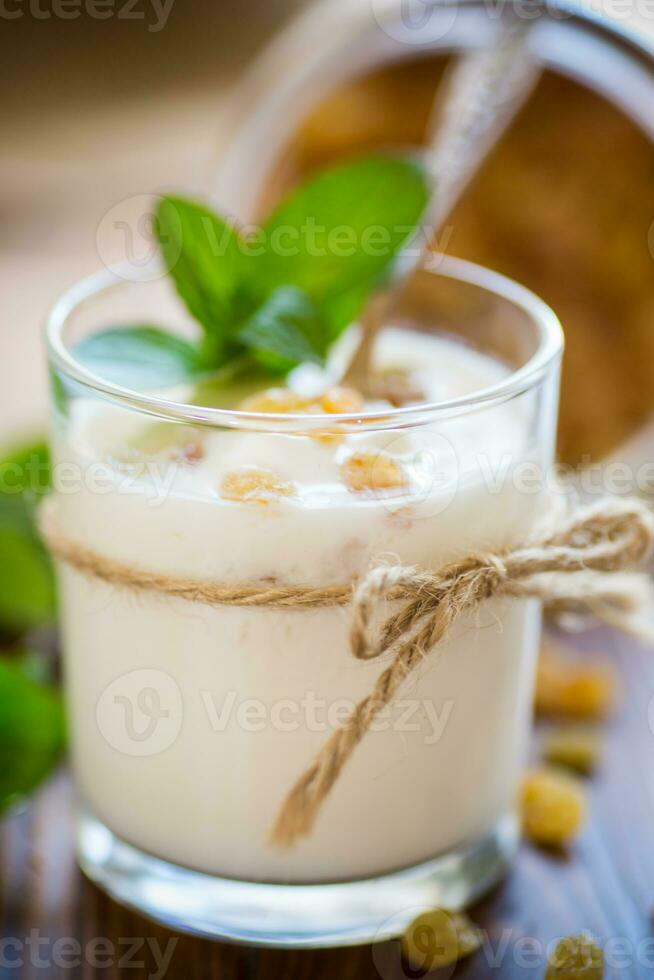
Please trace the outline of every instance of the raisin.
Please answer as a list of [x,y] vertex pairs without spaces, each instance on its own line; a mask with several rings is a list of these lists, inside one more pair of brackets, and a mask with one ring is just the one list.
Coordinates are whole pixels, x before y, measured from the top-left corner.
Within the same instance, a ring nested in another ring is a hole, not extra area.
[[578,780],[566,772],[552,768],[545,768],[528,773],[524,778],[521,791],[521,814],[524,833],[532,842],[552,847],[562,847],[574,839],[578,833],[585,817],[586,805],[583,789]]
[[229,500],[261,504],[267,504],[276,498],[289,497],[295,495],[295,489],[292,484],[282,480],[275,474],[266,470],[251,468],[228,473],[223,479],[220,490],[222,497]]
[[[239,406],[240,410],[262,413],[327,415],[332,414],[351,414],[361,411],[365,405],[363,397],[357,390],[344,386],[337,386],[326,391],[323,395],[312,398],[303,397],[287,388],[272,388],[248,397]],[[316,441],[326,445],[336,445],[342,441],[342,436],[336,433],[323,432],[312,430],[308,435]]]
[[352,414],[362,411],[365,403],[362,395],[355,389],[342,386],[337,386],[324,393],[320,400],[320,406],[325,413],[332,414]]
[[537,674],[535,694],[535,710],[540,714],[585,718],[601,718],[607,715],[615,703],[618,684],[615,672],[609,665],[597,662],[564,659],[550,648],[545,648],[541,653]]
[[556,766],[561,766],[584,775],[592,773],[597,766],[601,745],[601,738],[597,729],[591,726],[574,725],[553,728],[546,736],[543,751],[543,756],[546,762]]
[[545,980],[602,980],[604,973],[603,951],[595,939],[586,933],[581,933],[560,940],[549,957]]
[[360,492],[374,490],[395,490],[403,487],[406,482],[404,473],[400,465],[388,456],[382,453],[372,453],[360,452],[349,457],[341,466],[341,474],[344,482],[348,489],[354,492]]
[[395,407],[400,407],[414,403],[423,402],[427,399],[424,392],[411,378],[408,372],[400,369],[387,369],[373,379],[372,387],[375,397],[385,400]]
[[414,968],[427,972],[439,967],[450,965],[475,952],[481,946],[481,932],[463,912],[455,912],[436,909],[421,914],[409,925],[401,939],[401,946],[403,957]]
[[271,388],[250,396],[239,405],[239,410],[258,413],[273,413],[277,414],[290,413],[299,413],[307,410],[310,402],[304,398],[287,388]]

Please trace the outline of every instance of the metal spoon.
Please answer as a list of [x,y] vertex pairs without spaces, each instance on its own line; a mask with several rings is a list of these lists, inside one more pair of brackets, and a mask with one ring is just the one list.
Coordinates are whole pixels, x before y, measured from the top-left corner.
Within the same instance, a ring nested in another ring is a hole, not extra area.
[[431,189],[430,198],[417,231],[408,241],[394,263],[390,278],[368,303],[361,317],[361,334],[358,346],[343,378],[343,383],[358,389],[367,395],[380,394],[371,384],[371,366],[374,343],[380,328],[392,313],[410,276],[423,265],[430,251],[427,229],[436,234],[490,151],[504,132],[533,89],[540,74],[540,68],[531,55],[528,44],[531,23],[519,19],[516,12],[508,7],[493,44],[464,56],[450,69],[437,94],[428,129],[430,136],[425,156]]

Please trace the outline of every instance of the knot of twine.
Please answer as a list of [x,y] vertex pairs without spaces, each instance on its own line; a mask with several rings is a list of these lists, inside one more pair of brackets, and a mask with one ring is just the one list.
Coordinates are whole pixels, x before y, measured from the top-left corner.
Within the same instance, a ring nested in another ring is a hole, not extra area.
[[[42,534],[54,556],[83,573],[111,584],[216,605],[298,608],[314,608],[351,603],[350,646],[353,657],[370,661],[387,655],[392,658],[375,683],[372,691],[355,706],[347,720],[328,737],[318,754],[284,798],[271,832],[271,842],[286,849],[312,833],[320,808],[355,749],[367,733],[379,712],[392,702],[403,682],[443,639],[458,617],[491,597],[537,598],[556,611],[587,614],[638,637],[653,637],[651,581],[645,573],[627,571],[645,561],[654,543],[654,518],[644,503],[632,498],[607,498],[578,508],[557,521],[556,527],[536,535],[524,546],[471,555],[434,571],[402,566],[374,566],[352,591],[352,585],[323,588],[300,586],[252,585],[232,586],[142,571],[113,561],[70,540],[56,529],[45,507],[42,512]],[[388,600],[398,607],[377,626],[380,612]]]

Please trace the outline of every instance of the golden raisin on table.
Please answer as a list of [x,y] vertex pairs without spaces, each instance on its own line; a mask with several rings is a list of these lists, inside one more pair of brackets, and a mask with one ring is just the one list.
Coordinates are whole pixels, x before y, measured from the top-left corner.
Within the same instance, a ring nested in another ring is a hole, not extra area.
[[537,673],[535,693],[535,709],[538,714],[590,719],[606,717],[614,706],[617,697],[618,683],[616,674],[610,665],[596,661],[567,660],[549,646],[541,651]]
[[251,468],[230,472],[224,477],[220,489],[221,496],[228,500],[251,503],[267,504],[277,498],[291,497],[295,495],[295,489],[293,484],[282,480],[275,474],[266,470]]
[[341,465],[341,476],[348,490],[355,492],[396,490],[406,486],[405,475],[400,465],[384,453],[359,452],[352,455]]
[[586,814],[586,804],[584,792],[579,780],[564,771],[552,767],[535,770],[526,774],[522,782],[520,804],[522,825],[525,836],[534,843],[550,847],[562,847],[571,842],[579,832]]
[[602,948],[594,938],[586,933],[582,933],[563,938],[559,941],[549,956],[545,980],[602,980],[604,973],[604,960]]
[[472,954],[481,946],[482,934],[465,913],[434,909],[421,914],[408,926],[401,939],[401,948],[404,959],[414,968],[425,972],[452,964]]
[[562,725],[552,729],[546,734],[543,747],[543,758],[549,764],[566,768],[583,775],[589,775],[594,771],[597,765],[601,749],[601,735],[594,726],[586,725]]

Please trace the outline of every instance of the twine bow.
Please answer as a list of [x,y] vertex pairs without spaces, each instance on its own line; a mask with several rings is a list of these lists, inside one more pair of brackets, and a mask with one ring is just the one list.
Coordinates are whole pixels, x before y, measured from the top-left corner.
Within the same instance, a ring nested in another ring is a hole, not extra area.
[[[343,768],[381,710],[393,701],[401,685],[417,666],[438,645],[460,615],[492,597],[506,596],[539,598],[559,611],[586,612],[624,631],[643,637],[654,635],[645,615],[652,607],[651,584],[646,574],[623,571],[642,562],[652,549],[654,522],[648,509],[639,501],[608,498],[579,510],[560,523],[555,531],[533,540],[527,547],[470,556],[433,572],[411,567],[379,567],[372,569],[355,590],[352,605],[350,644],[352,653],[357,659],[370,660],[393,654],[393,659],[377,680],[370,694],[358,703],[345,723],[336,729],[284,799],[270,836],[275,845],[287,848],[311,834],[322,803],[338,779]],[[402,603],[376,630],[373,625],[374,613],[389,599]]]
[[[113,585],[211,605],[304,609],[334,606],[351,601],[350,645],[353,656],[363,661],[392,656],[370,693],[356,705],[348,719],[330,735],[310,766],[304,771],[284,799],[271,832],[271,842],[286,849],[311,834],[321,806],[347,762],[380,711],[392,701],[406,678],[439,644],[460,615],[492,597],[538,598],[557,612],[590,613],[599,620],[639,637],[653,637],[651,582],[646,574],[628,571],[645,561],[654,543],[654,518],[644,503],[632,498],[606,498],[579,508],[557,522],[556,527],[533,537],[525,546],[471,555],[434,571],[402,566],[373,568],[353,590],[351,586],[230,585],[150,572],[114,561],[71,540],[57,529],[47,506],[42,508],[41,527],[44,538],[54,556],[86,575]],[[377,628],[378,614],[389,600],[399,605]]]

